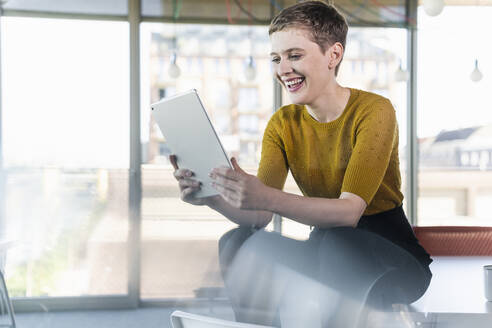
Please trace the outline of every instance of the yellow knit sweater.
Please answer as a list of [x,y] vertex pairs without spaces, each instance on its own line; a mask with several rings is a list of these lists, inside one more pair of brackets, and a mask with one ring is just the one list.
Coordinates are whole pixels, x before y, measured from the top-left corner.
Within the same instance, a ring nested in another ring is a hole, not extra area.
[[344,111],[336,120],[326,123],[317,122],[308,112],[305,106],[290,105],[280,108],[271,118],[264,133],[261,158],[257,177],[266,185],[279,189],[283,189],[289,168],[303,195],[311,197],[338,198],[343,191],[353,193],[364,199],[368,205],[363,215],[376,214],[399,206],[404,198],[400,190],[401,184],[398,151],[398,130],[394,108],[388,99],[372,93],[350,88],[351,95]]

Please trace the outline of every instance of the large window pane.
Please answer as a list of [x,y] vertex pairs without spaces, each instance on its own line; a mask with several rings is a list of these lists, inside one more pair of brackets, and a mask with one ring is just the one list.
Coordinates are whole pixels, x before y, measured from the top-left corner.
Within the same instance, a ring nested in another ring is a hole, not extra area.
[[[142,0],[142,17],[156,17],[184,19],[215,19],[224,21],[228,20],[234,23],[239,20],[246,21],[261,21],[267,24],[276,13],[283,8],[293,5],[299,1],[293,0],[272,1],[258,0],[239,1],[207,0],[208,1],[198,0],[177,1],[169,0]],[[378,2],[374,1],[370,3],[361,1],[349,0],[336,0],[335,3],[337,7],[345,16],[350,25],[374,26],[384,24],[395,26],[404,26],[414,23],[405,16],[406,5],[406,1],[386,1]],[[246,14],[245,11],[251,12],[251,16]]]
[[71,14],[88,14],[111,15],[119,15],[123,16],[128,14],[128,0],[66,0],[62,1],[58,0],[46,0],[42,1],[36,0],[9,0],[4,2],[3,9],[8,10],[30,11],[39,12],[66,13]]
[[7,258],[7,283],[12,296],[68,296],[127,293],[128,177],[129,149],[129,48],[127,23],[19,18],[2,18],[2,57],[3,113],[2,130],[6,185],[6,205],[7,235],[18,241]]
[[[227,2],[220,0],[209,0],[207,1],[197,0],[177,1],[167,0],[142,0],[142,16],[147,17],[162,17],[171,18],[175,17],[183,19],[211,19],[226,20],[229,14],[232,22],[235,22],[240,19],[244,21],[250,18],[245,13],[241,11],[234,1]],[[249,11],[255,18],[268,23],[271,13],[271,3],[267,1],[257,0],[250,0],[249,3],[245,3],[240,6]]]
[[[255,175],[258,165],[263,131],[272,113],[273,87],[270,66],[267,27],[151,24],[143,24],[141,37],[142,43],[142,144],[143,151],[142,246],[142,267],[141,292],[142,298],[198,297],[219,295],[222,284],[217,261],[217,244],[219,237],[235,225],[216,212],[206,207],[193,206],[180,201],[177,183],[172,174],[173,169],[168,160],[170,151],[150,114],[150,104],[166,96],[192,88],[197,89],[229,156],[236,156],[245,170]],[[257,76],[249,81],[245,75],[246,62],[249,55],[254,57]],[[177,53],[177,63],[181,73],[176,79],[169,75],[170,59],[175,49]]]
[[[492,51],[489,42],[485,42],[482,34],[477,32],[490,30],[492,26],[490,18],[492,14],[492,6],[446,6],[439,16],[429,17],[419,7],[418,80],[418,137],[419,143],[418,212],[418,225],[492,225],[489,206],[492,201],[492,117],[489,98],[492,82],[490,78]],[[470,76],[475,67],[475,60],[478,60],[478,67],[483,74],[483,79],[477,82],[472,81]],[[466,52],[459,48],[465,40],[467,45]]]
[[[406,193],[406,122],[407,105],[406,82],[397,80],[395,74],[401,62],[405,70],[406,54],[406,30],[389,28],[351,28],[348,35],[345,55],[339,70],[337,81],[343,86],[351,87],[373,92],[388,98],[392,103],[396,111],[399,128],[399,143],[400,169],[402,177],[402,193]],[[304,239],[308,237],[310,231],[310,227],[288,219],[284,219],[282,229],[284,234],[297,239]],[[301,194],[290,173],[286,185],[286,190],[296,193]],[[284,90],[283,99],[284,104],[291,103],[289,98]]]

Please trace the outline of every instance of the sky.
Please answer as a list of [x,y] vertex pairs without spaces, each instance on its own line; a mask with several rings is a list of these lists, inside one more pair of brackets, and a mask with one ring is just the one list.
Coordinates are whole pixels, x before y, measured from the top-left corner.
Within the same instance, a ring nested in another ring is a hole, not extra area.
[[[61,163],[69,167],[128,167],[129,149],[129,59],[128,24],[124,22],[108,22],[38,19],[2,17],[2,89],[4,160],[6,165],[13,163],[55,165]],[[492,7],[445,7],[441,15],[431,18],[420,10],[418,36],[418,137],[434,136],[441,131],[492,123],[492,109],[487,97],[492,87],[492,43],[486,40],[486,32],[492,30]],[[472,82],[469,77],[474,67],[475,58],[479,60],[479,66],[484,76],[479,83]],[[142,63],[142,74],[149,74],[148,63]],[[142,98],[147,99],[148,84],[142,87]],[[142,36],[142,45],[148,47],[148,38]]]
[[[418,137],[432,136],[443,130],[449,130],[492,123],[492,106],[489,100],[489,95],[492,89],[492,44],[488,35],[492,28],[492,7],[445,7],[443,11],[439,16],[431,17],[420,11],[419,18],[418,41],[418,88],[417,93],[418,105]],[[471,81],[470,75],[474,68],[475,59],[479,60],[479,68],[483,75],[483,79],[477,83]]]
[[4,161],[7,166],[11,163],[20,163],[30,165],[57,165],[61,163],[66,167],[104,167],[128,167],[129,149],[129,55],[128,22],[73,21],[52,19],[2,18],[2,92]]

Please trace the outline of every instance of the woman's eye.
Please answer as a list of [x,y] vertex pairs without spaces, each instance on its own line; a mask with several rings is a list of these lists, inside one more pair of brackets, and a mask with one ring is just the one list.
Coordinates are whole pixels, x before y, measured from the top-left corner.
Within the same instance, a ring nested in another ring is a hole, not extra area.
[[289,55],[289,59],[292,60],[297,60],[301,58],[301,55]]
[[280,58],[276,57],[275,57],[270,60],[274,63],[278,63],[277,64],[280,62]]

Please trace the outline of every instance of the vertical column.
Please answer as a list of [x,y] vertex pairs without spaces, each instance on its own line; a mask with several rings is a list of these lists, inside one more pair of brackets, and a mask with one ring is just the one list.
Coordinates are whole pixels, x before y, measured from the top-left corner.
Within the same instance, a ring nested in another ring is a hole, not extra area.
[[464,190],[466,190],[465,201],[466,202],[465,206],[465,210],[462,214],[469,217],[475,217],[476,213],[476,201],[479,194],[478,192],[478,188],[475,186],[469,186]]
[[141,153],[140,130],[140,60],[139,56],[140,48],[140,27],[141,15],[140,11],[141,5],[141,0],[128,0],[129,12],[130,50],[130,160],[129,183],[129,219],[128,254],[128,291],[132,306],[138,307],[140,299],[140,246],[141,224],[141,196],[142,192],[141,179]]
[[417,125],[417,25],[417,16],[418,0],[407,0],[406,5],[407,16],[414,22],[415,26],[409,25],[407,29],[407,66],[410,73],[410,78],[407,87],[407,151],[406,155],[407,159],[407,188],[406,192],[407,198],[407,207],[406,212],[411,224],[416,226],[417,222],[418,184],[418,158]]
[[0,235],[6,231],[6,211],[5,207],[6,195],[6,175],[4,167],[3,156],[3,132],[2,101],[3,97],[2,88],[2,63],[1,58],[2,44],[1,35],[2,31],[1,27],[3,11],[1,2],[0,5]]
[[[273,112],[275,112],[282,104],[282,88],[280,84],[274,78],[273,81],[274,100],[273,103]],[[281,233],[282,231],[282,217],[278,214],[274,213],[273,218],[273,227],[274,231]]]

